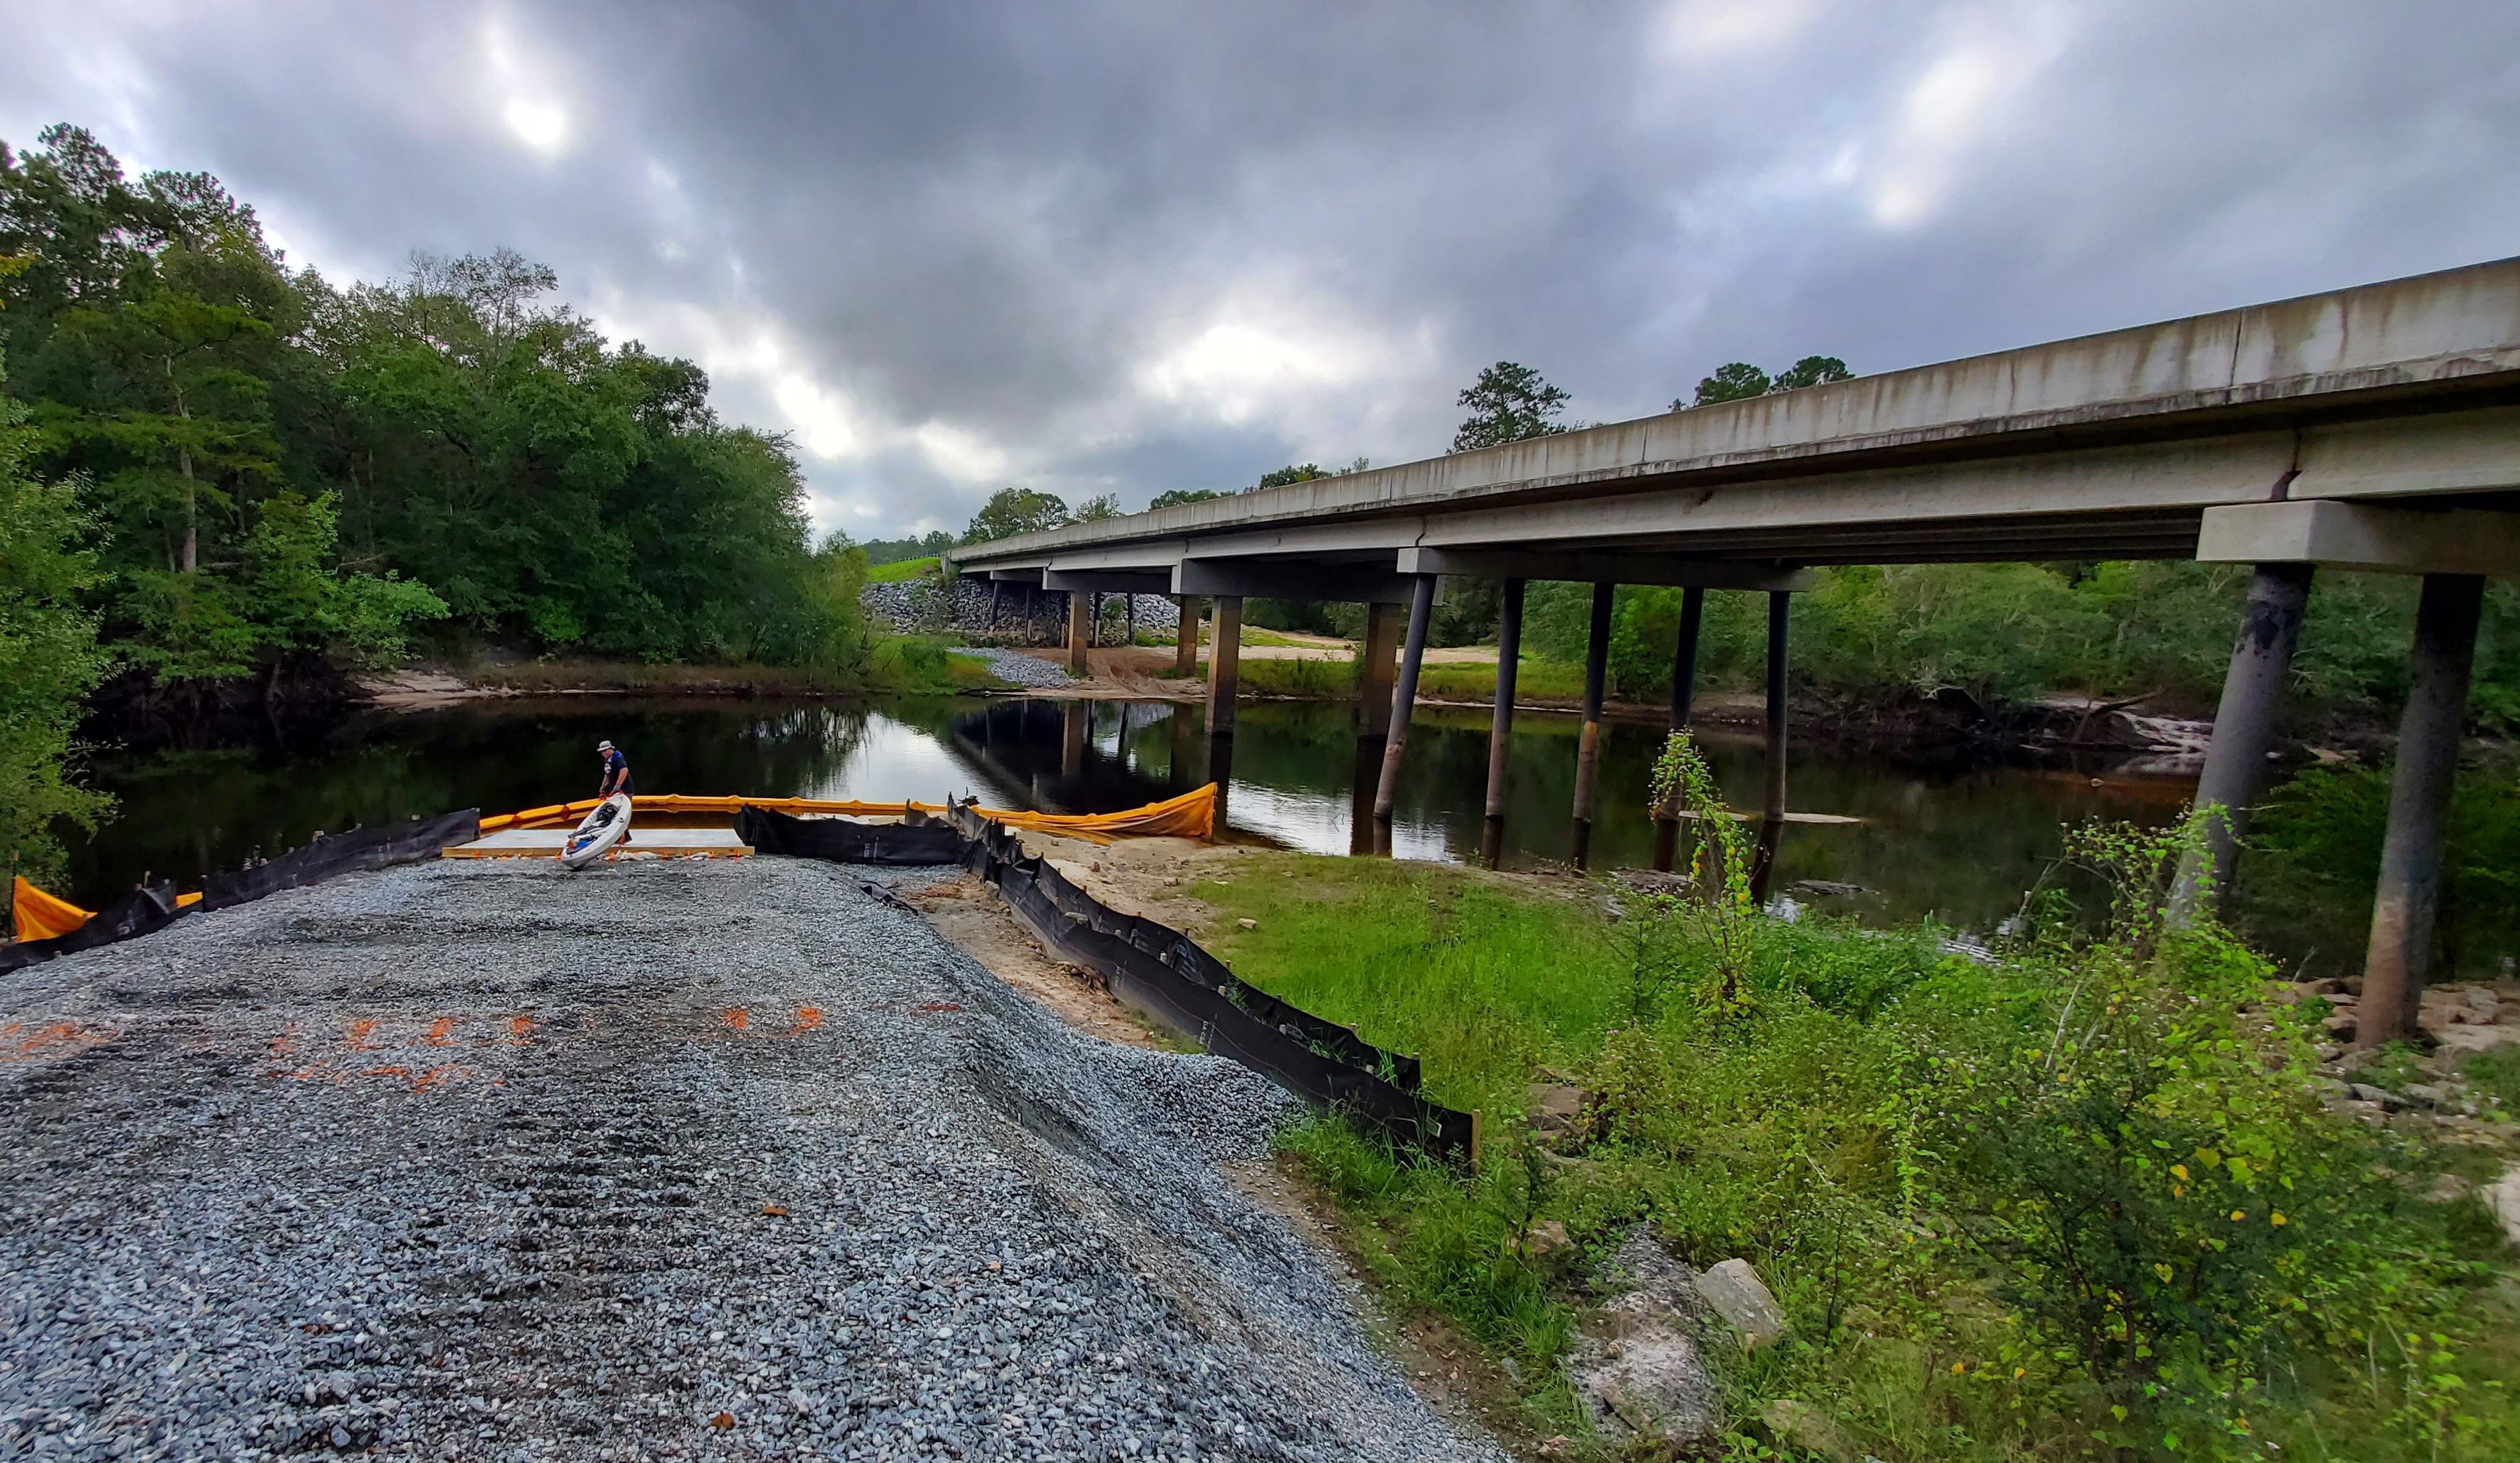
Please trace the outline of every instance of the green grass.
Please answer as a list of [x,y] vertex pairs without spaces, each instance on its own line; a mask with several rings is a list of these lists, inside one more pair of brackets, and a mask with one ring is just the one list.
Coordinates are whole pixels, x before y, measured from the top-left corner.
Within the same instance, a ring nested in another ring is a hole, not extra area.
[[[1422,1058],[1428,1093],[1449,1106],[1517,1114],[1533,1068],[1590,1055],[1616,1016],[1616,991],[1606,977],[1614,956],[1603,921],[1576,899],[1588,887],[1570,883],[1565,899],[1535,897],[1527,889],[1438,864],[1269,853],[1239,861],[1232,883],[1199,886],[1194,892],[1228,916],[1211,943],[1244,978],[1307,1010],[1355,1027],[1371,1041]],[[1253,918],[1250,931],[1233,921]]]
[[[1544,705],[1580,706],[1584,688],[1584,672],[1581,664],[1525,657],[1519,662],[1514,698],[1517,706]],[[1432,663],[1421,668],[1420,696],[1425,699],[1494,703],[1496,687],[1496,666],[1492,663]]]
[[783,665],[654,663],[595,661],[537,661],[462,668],[456,672],[473,684],[522,693],[587,691],[674,695],[811,695],[866,693],[941,694],[987,689],[1001,685],[983,659],[946,654],[946,641],[930,637],[884,636],[873,641],[860,667],[844,672]]
[[871,583],[888,583],[912,581],[935,576],[940,565],[940,557],[928,556],[874,566],[867,571],[867,581]]
[[[1342,699],[1357,694],[1357,669],[1354,660],[1242,659],[1239,663],[1239,683],[1243,695],[1311,700]],[[1516,702],[1517,706],[1580,706],[1584,678],[1582,666],[1525,658],[1517,675]],[[1493,702],[1495,692],[1495,665],[1482,663],[1439,663],[1422,666],[1418,692],[1422,701]],[[1204,680],[1207,668],[1202,661],[1200,675]]]
[[[1219,912],[1211,943],[1246,980],[1421,1061],[1430,1097],[1486,1115],[1487,1154],[1472,1171],[1409,1161],[1332,1119],[1299,1124],[1284,1146],[1342,1210],[1354,1252],[1390,1300],[1446,1318],[1519,1369],[1527,1423],[1538,1434],[1584,1431],[1560,1365],[1587,1304],[1589,1268],[1641,1220],[1692,1264],[1746,1257],[1775,1291],[1794,1329],[1786,1342],[1747,1358],[1710,1348],[1733,1417],[1788,1395],[1823,1408],[1870,1453],[1903,1460],[2293,1458],[2485,1463],[2520,1441],[2511,1260],[2476,1201],[2427,1202],[2428,1176],[2479,1162],[2325,1113],[2306,1088],[2308,1017],[2250,1015],[2271,972],[2236,947],[2213,941],[2136,958],[2113,945],[2036,948],[1998,968],[1943,956],[1926,929],[1878,936],[1826,924],[1756,922],[1736,1005],[1716,995],[1709,946],[1672,924],[1606,917],[1607,887],[1398,862],[1265,852],[1188,892]],[[2115,1345],[2087,1325],[2042,1236],[2068,1199],[2127,1216],[2073,1252],[2110,1293],[2137,1294],[2161,1353],[2099,1365],[2084,1358]],[[1515,1120],[1541,1068],[1564,1072],[1591,1096],[1580,1134],[1544,1145]],[[2090,1011],[2104,989],[2110,1035],[2083,1041],[2069,1087],[2048,1070],[2060,1011]],[[2520,1059],[2469,1064],[2480,1090],[2520,1083]],[[1530,1239],[1542,1219],[1564,1226],[1570,1246],[1543,1252]],[[1713,1456],[1775,1458],[1742,1435]],[[2238,1349],[2200,1349],[2207,1334],[2254,1337]],[[2258,1155],[2245,1173],[2221,1156]]]
[[[1322,646],[1319,637],[1305,637],[1245,624],[1239,632],[1240,643],[1245,646],[1329,648]],[[1352,658],[1355,652],[1352,643],[1345,653]]]

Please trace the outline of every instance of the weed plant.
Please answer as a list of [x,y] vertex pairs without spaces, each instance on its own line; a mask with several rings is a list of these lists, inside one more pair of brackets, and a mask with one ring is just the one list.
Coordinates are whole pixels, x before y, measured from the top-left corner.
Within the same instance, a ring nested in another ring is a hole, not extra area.
[[[2264,1458],[2481,1460],[2515,1455],[2513,1294],[2498,1228],[2473,1198],[2434,1198],[2444,1156],[2418,1140],[2328,1110],[2314,1074],[2318,1009],[2268,1001],[2269,965],[2220,927],[2168,929],[2162,888],[2190,831],[2077,830],[2068,855],[2116,891],[2105,911],[2038,919],[1993,961],[1948,954],[1932,930],[1883,935],[1757,917],[1744,906],[1737,842],[1716,837],[1698,849],[1696,895],[1652,899],[1592,884],[1556,899],[1486,875],[1357,861],[1276,859],[1200,896],[1256,924],[1221,939],[1245,978],[1423,1060],[1430,1096],[1487,1113],[1487,1150],[1473,1171],[1413,1163],[1332,1120],[1297,1127],[1286,1146],[1351,1214],[1365,1264],[1404,1303],[1442,1313],[1513,1365],[1537,1428],[1583,1432],[1564,1373],[1594,1268],[1640,1222],[1694,1265],[1746,1257],[1773,1287],[1792,1325],[1786,1341],[1748,1356],[1710,1348],[1734,1426],[1712,1449],[1733,1459],[1778,1455],[1753,1422],[1778,1397],[1822,1408],[1871,1455],[1900,1460]],[[1540,1067],[1566,1073],[1590,1094],[1577,1132],[1544,1143],[1515,1120]],[[1677,738],[1665,769],[1682,802],[1708,813],[1695,750]]]

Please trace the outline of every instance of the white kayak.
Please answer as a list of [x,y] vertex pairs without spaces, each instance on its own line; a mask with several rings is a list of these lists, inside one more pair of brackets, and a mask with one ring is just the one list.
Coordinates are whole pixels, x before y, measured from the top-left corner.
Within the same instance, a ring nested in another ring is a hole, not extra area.
[[575,871],[603,858],[628,834],[633,803],[627,794],[615,794],[598,804],[569,836],[562,848],[561,862],[565,869]]

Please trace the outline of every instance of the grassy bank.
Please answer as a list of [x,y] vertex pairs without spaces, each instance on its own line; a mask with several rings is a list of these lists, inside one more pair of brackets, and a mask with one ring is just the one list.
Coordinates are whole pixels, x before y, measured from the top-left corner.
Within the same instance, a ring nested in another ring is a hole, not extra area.
[[946,694],[991,689],[1001,684],[980,658],[948,654],[942,641],[889,636],[871,646],[861,666],[842,673],[798,666],[744,664],[720,665],[555,660],[465,665],[452,672],[475,686],[521,693],[589,692],[672,695],[753,695]]
[[873,566],[866,571],[866,580],[870,583],[909,582],[932,578],[940,567],[940,557],[932,556],[903,560]]
[[[1345,1214],[1351,1247],[1394,1303],[1443,1317],[1511,1365],[1535,1436],[1570,1432],[1599,1456],[1630,1456],[1585,1435],[1565,1375],[1599,1262],[1639,1222],[1693,1265],[1745,1257],[1774,1289],[1792,1326],[1785,1341],[1751,1355],[1709,1346],[1733,1431],[1711,1451],[1728,1459],[1794,1456],[1759,1419],[1780,1398],[1821,1410],[1860,1450],[1894,1460],[2266,1458],[2481,1460],[2513,1455],[2520,1359],[2510,1257],[2481,1204],[2438,1175],[2488,1176],[2498,1156],[2328,1111],[2314,1084],[2317,1005],[2270,1005],[2270,969],[2221,935],[2168,937],[2133,904],[2100,936],[2060,920],[1993,966],[1943,955],[1927,930],[1882,937],[1827,925],[1707,917],[1618,891],[1626,919],[1604,913],[1605,888],[1394,862],[1269,853],[1192,892],[1220,911],[1214,944],[1249,980],[1423,1060],[1430,1095],[1488,1114],[1489,1151],[1474,1174],[1407,1165],[1334,1121],[1299,1127],[1288,1147]],[[1580,1117],[1545,1138],[1518,1120],[1543,1071],[1585,1093]],[[2157,867],[2161,850],[2121,841],[2085,846],[2093,858]]]
[[[1332,700],[1352,697],[1357,690],[1357,669],[1354,660],[1243,660],[1239,663],[1240,692],[1247,696]],[[1516,685],[1517,706],[1580,707],[1584,668],[1575,664],[1526,658],[1521,661]],[[1424,700],[1493,703],[1497,668],[1492,663],[1427,664],[1420,669],[1419,696]],[[1207,666],[1202,662],[1200,676],[1204,680]]]

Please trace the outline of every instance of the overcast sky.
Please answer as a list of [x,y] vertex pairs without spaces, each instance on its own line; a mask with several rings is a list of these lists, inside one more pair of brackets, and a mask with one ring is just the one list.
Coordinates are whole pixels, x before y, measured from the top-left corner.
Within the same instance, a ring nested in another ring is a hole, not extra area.
[[255,206],[289,257],[338,278],[395,274],[411,254],[516,248],[558,268],[564,297],[608,331],[704,364],[722,415],[793,434],[823,526],[863,538],[962,524],[1001,484],[1143,503],[1167,487],[1237,487],[1290,460],[1400,462],[1442,452],[1461,414],[1454,395],[1487,362],[1517,359],[1573,391],[1572,415],[1598,422],[1653,413],[1728,359],[1778,367],[1819,351],[1866,373],[2520,253],[2520,5],[2510,0],[1719,0],[1612,4],[897,5],[0,3],[0,138],[22,148],[50,120],[87,124],[131,166],[211,170]]

